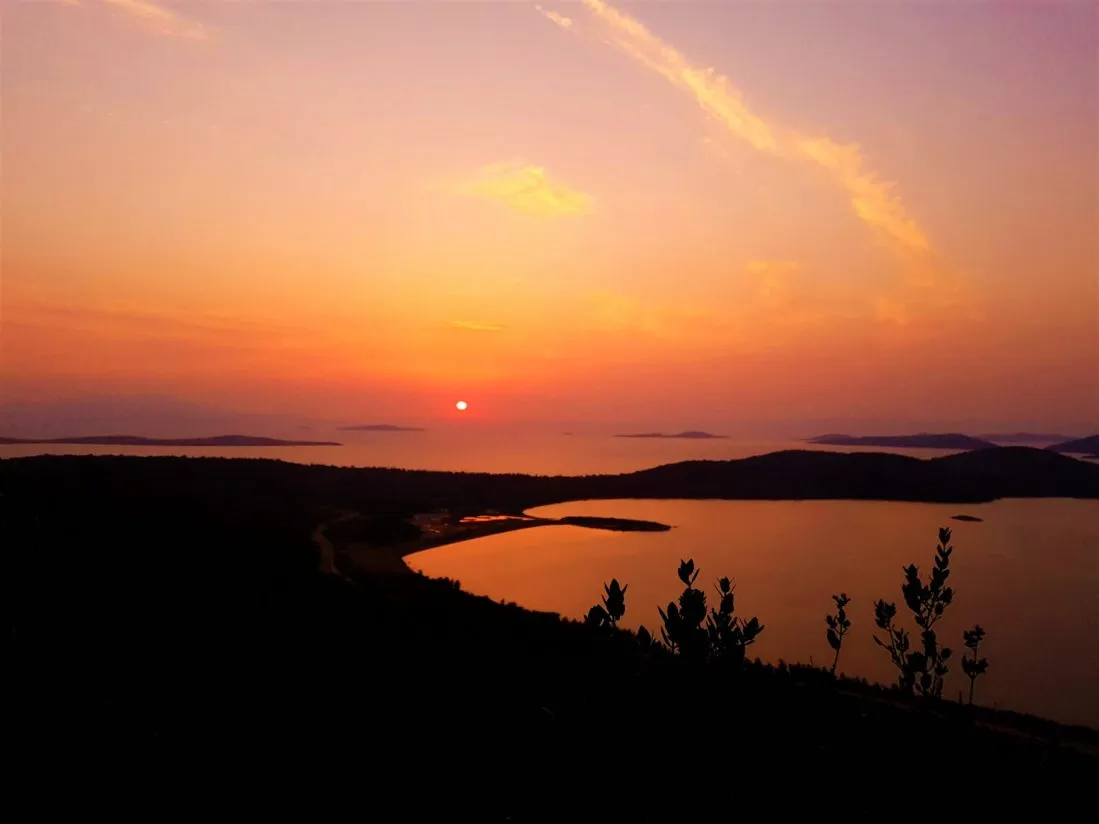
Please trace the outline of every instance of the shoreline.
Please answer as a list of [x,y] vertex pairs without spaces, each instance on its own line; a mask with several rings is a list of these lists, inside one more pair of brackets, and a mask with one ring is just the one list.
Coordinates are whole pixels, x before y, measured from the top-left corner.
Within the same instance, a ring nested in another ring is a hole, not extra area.
[[659,522],[622,518],[583,516],[564,516],[560,518],[541,518],[524,514],[491,516],[500,520],[448,524],[452,529],[434,533],[426,532],[419,540],[391,544],[333,540],[326,533],[327,527],[355,516],[346,514],[317,525],[312,537],[320,552],[320,567],[322,572],[330,573],[337,572],[349,577],[359,574],[391,573],[404,574],[413,572],[403,559],[407,556],[458,543],[536,527],[555,526],[567,526],[618,532],[669,532],[674,527]]

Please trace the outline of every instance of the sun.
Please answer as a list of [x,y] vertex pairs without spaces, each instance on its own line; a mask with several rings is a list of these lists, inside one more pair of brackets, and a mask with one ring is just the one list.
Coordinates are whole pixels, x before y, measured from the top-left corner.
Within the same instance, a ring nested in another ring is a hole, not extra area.
[[465,411],[468,407],[467,402],[463,400],[459,400],[455,405],[458,411]]

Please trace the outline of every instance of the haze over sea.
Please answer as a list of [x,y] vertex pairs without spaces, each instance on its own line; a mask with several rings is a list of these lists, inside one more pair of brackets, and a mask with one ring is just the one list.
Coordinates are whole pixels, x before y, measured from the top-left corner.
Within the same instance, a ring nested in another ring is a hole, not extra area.
[[[639,470],[673,462],[700,459],[723,461],[787,449],[888,452],[928,458],[952,453],[948,450],[830,447],[793,439],[737,437],[710,439],[646,438],[617,438],[611,433],[570,435],[526,429],[455,426],[416,432],[382,432],[342,431],[336,428],[264,431],[265,435],[306,440],[336,440],[341,446],[259,447],[142,447],[25,444],[0,446],[0,458],[42,454],[104,454],[268,458],[302,463],[360,467],[377,466],[434,470],[554,475],[611,474]],[[186,436],[223,434],[187,431]],[[647,431],[624,427],[623,432]],[[81,432],[68,434],[105,434],[100,432]]]

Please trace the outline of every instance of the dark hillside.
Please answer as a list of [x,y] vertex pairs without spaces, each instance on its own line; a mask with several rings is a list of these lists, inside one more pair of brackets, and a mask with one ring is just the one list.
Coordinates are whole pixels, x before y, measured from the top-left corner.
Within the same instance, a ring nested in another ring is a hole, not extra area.
[[[682,809],[820,811],[826,796],[794,790],[814,786],[827,764],[839,764],[850,788],[841,805],[847,818],[895,811],[897,782],[951,786],[974,769],[998,779],[976,798],[962,793],[950,799],[950,811],[1024,810],[1041,800],[1047,813],[1072,800],[1085,775],[1095,775],[1096,734],[1000,713],[982,712],[976,725],[964,712],[926,709],[853,682],[835,683],[819,670],[750,666],[741,675],[694,669],[677,659],[641,652],[634,639],[468,595],[451,584],[414,575],[365,577],[354,582],[320,574],[310,534],[325,507],[354,504],[379,511],[416,508],[424,498],[485,499],[507,490],[534,498],[590,487],[592,479],[531,479],[331,469],[264,461],[86,458],[45,458],[0,462],[0,539],[8,558],[11,621],[9,743],[24,770],[63,780],[65,764],[139,791],[151,777],[186,776],[188,799],[203,789],[201,776],[218,767],[299,781],[305,767],[354,769],[373,804],[399,801],[400,817],[418,819],[437,806],[483,821],[578,820],[580,811],[613,810],[617,820],[660,821]],[[691,492],[712,488],[715,467],[688,463],[625,477],[626,488],[684,483]],[[797,453],[747,462],[760,479],[800,464]],[[881,461],[859,458],[863,482],[879,479],[884,466],[910,467],[886,455]],[[816,483],[833,481],[844,456],[829,456],[816,465]],[[432,791],[459,781],[459,792]],[[591,581],[594,603],[603,582]]]

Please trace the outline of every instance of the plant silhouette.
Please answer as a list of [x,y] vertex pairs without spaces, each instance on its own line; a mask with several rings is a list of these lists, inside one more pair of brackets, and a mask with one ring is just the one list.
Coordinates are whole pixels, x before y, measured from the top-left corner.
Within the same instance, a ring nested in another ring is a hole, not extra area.
[[845,592],[832,596],[836,606],[836,615],[826,615],[826,622],[828,626],[827,635],[827,640],[830,646],[835,652],[833,663],[831,667],[831,674],[835,674],[837,667],[843,640],[850,628],[852,622],[847,618],[846,607],[850,604],[850,599]]
[[933,569],[929,580],[925,585],[920,579],[918,567],[913,564],[904,568],[905,578],[902,588],[902,595],[920,630],[920,647],[914,650],[907,632],[895,624],[897,609],[895,602],[875,601],[875,625],[887,633],[888,644],[876,635],[873,641],[887,650],[891,661],[899,670],[898,686],[906,692],[932,698],[941,698],[944,678],[949,669],[948,663],[953,651],[939,645],[934,628],[953,599],[953,589],[945,584],[950,574],[949,560],[954,548],[950,545],[951,529],[940,528]]
[[739,666],[744,660],[746,647],[753,643],[763,628],[755,616],[746,622],[734,616],[734,586],[728,577],[722,577],[716,585],[720,598],[718,610],[711,609],[707,622],[707,633],[710,644],[711,655],[718,660],[724,661],[733,666]]
[[702,624],[706,617],[706,602],[705,593],[693,587],[700,571],[695,569],[693,560],[681,561],[678,570],[678,576],[686,586],[677,603],[669,603],[666,611],[657,607],[664,625],[661,632],[662,639],[672,652],[691,659],[704,659],[707,651],[708,639]]
[[628,586],[621,586],[615,577],[609,585],[604,584],[603,606],[610,624],[615,627],[626,611],[625,596]]
[[659,643],[646,628],[643,624],[638,629],[636,636],[639,646],[643,651],[647,651],[661,647]]
[[988,659],[978,657],[979,647],[985,636],[985,630],[978,624],[971,630],[963,631],[964,646],[972,652],[972,657],[963,656],[961,660],[962,668],[970,682],[968,704],[973,705],[974,698],[975,683],[978,677],[986,672],[988,667]]
[[667,610],[657,608],[664,624],[660,633],[665,645],[674,653],[693,660],[709,660],[737,667],[744,661],[746,649],[764,629],[755,616],[746,622],[734,615],[734,586],[728,577],[721,578],[716,585],[720,600],[718,608],[707,611],[706,593],[694,586],[700,573],[695,567],[693,559],[680,562],[678,576],[685,586],[677,603],[669,603]]
[[590,608],[584,619],[584,623],[589,626],[597,627],[601,627],[609,622],[609,618],[604,608],[597,603]]
[[601,604],[595,604],[589,610],[584,619],[586,625],[598,627],[607,626],[614,629],[625,613],[626,609],[625,596],[629,585],[621,586],[615,577],[609,584],[604,584],[604,593]]

